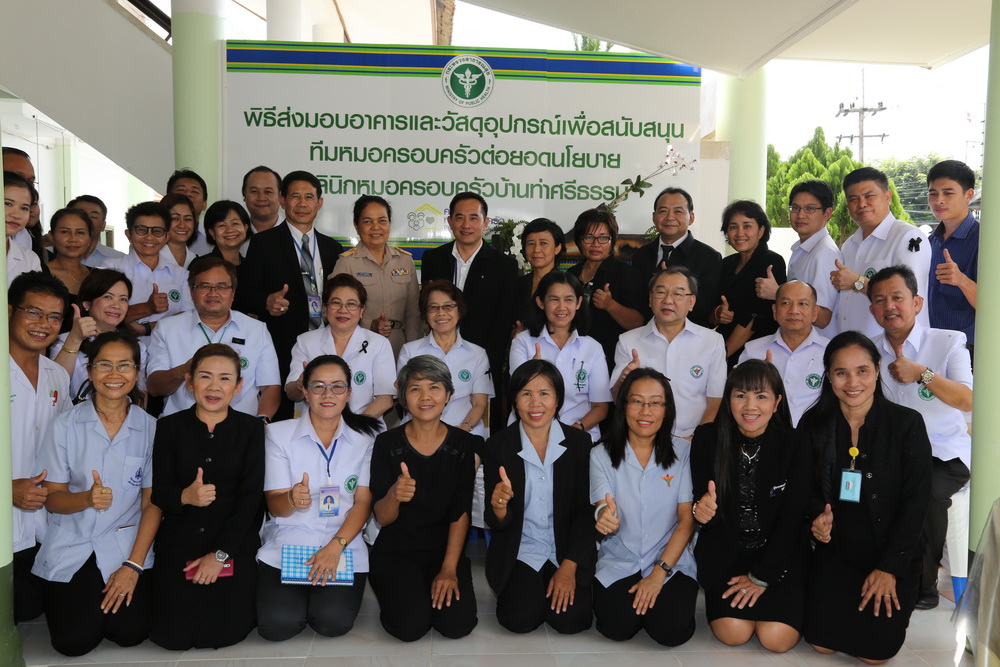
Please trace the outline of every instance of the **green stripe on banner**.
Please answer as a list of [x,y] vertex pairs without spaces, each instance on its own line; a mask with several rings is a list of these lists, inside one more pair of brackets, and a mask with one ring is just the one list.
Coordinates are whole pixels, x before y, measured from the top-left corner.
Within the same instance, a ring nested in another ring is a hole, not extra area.
[[[359,76],[383,76],[417,78],[440,78],[440,68],[429,72],[390,70],[378,70],[360,67],[302,65],[266,66],[227,66],[227,72],[250,73],[304,73],[328,75]],[[590,74],[543,74],[533,75],[505,73],[499,70],[494,70],[495,79],[508,80],[529,80],[555,82],[577,82],[622,83],[648,85],[701,86],[700,78],[680,77],[652,77],[617,75],[613,76]]]

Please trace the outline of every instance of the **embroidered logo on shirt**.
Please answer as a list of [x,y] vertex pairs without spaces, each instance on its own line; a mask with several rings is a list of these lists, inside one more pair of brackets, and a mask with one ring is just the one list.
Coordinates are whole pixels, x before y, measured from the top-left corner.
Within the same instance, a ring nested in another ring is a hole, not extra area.
[[805,378],[805,382],[808,388],[815,389],[819,387],[821,383],[821,376],[815,373],[811,373]]
[[667,482],[668,487],[670,487],[672,481],[675,477],[674,475],[670,475],[668,474],[661,478],[662,479]]
[[357,386],[362,384],[366,381],[367,375],[362,371],[357,371],[354,375],[354,382]]
[[876,271],[874,268],[870,267],[865,271],[865,274],[864,274],[866,278],[870,279],[875,275]]
[[575,384],[576,389],[581,391],[586,389],[587,383],[588,374],[586,370],[581,367],[580,369],[576,371],[575,376],[576,381]]
[[406,276],[410,275],[409,269],[405,268],[395,268],[390,271],[392,277]]
[[181,294],[178,290],[174,289],[169,291],[168,296],[171,301],[175,302],[179,302]]
[[56,406],[58,401],[59,394],[58,390],[50,390],[49,395],[51,399],[51,406]]
[[346,491],[350,493],[354,493],[357,487],[358,483],[358,475],[350,475],[346,480],[344,486]]
[[141,486],[142,478],[142,467],[139,467],[133,475],[128,479],[128,483],[130,486],[137,487]]
[[931,390],[927,386],[920,384],[917,393],[922,400],[929,401],[934,400],[935,396]]
[[249,362],[247,358],[242,356],[241,355],[239,359],[240,361],[240,366],[242,370],[246,370],[249,366]]
[[471,373],[468,369],[463,369],[458,372],[458,377],[461,381],[468,382],[471,378]]
[[704,370],[702,366],[699,365],[695,365],[690,368],[690,373],[692,377],[696,378],[700,378],[703,374]]

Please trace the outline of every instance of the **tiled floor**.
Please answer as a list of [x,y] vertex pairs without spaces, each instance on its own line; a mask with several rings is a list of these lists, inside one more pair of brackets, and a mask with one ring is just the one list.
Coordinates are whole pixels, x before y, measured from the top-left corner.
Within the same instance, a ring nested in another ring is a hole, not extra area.
[[[468,545],[473,556],[473,570],[479,608],[479,625],[470,636],[460,640],[447,640],[433,633],[414,643],[401,643],[381,630],[376,602],[369,588],[353,631],[342,638],[317,637],[310,629],[289,641],[274,643],[262,640],[254,633],[238,646],[217,650],[166,651],[148,642],[128,650],[106,641],[90,654],[76,658],[62,657],[51,648],[44,620],[20,625],[27,666],[62,665],[138,665],[142,667],[323,667],[329,666],[374,667],[468,666],[483,667],[568,667],[607,666],[626,654],[628,667],[710,666],[715,667],[754,667],[758,665],[860,665],[858,661],[841,655],[821,656],[802,643],[790,652],[779,656],[762,650],[755,639],[743,647],[727,647],[714,639],[704,620],[704,602],[699,598],[696,633],[690,641],[676,649],[663,649],[642,633],[631,641],[620,643],[605,639],[593,629],[580,635],[562,636],[543,628],[527,635],[514,635],[500,628],[494,615],[495,603],[485,580],[481,543]],[[960,663],[955,663],[956,641],[949,618],[954,605],[944,599],[937,610],[913,613],[906,643],[891,665],[947,667],[955,665],[972,666],[971,655],[959,654]]]

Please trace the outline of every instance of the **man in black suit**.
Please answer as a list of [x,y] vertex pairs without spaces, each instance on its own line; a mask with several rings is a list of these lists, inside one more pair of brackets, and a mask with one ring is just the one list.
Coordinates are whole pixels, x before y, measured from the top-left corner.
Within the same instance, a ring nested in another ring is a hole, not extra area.
[[713,326],[709,320],[711,312],[719,303],[719,286],[722,258],[720,253],[706,244],[696,240],[689,231],[689,226],[694,223],[693,201],[689,193],[680,188],[668,187],[661,191],[654,203],[652,219],[659,233],[659,239],[641,247],[634,253],[632,263],[643,280],[648,280],[660,270],[669,266],[682,266],[687,268],[698,278],[698,301],[688,317],[692,322],[707,327]]
[[504,394],[504,368],[514,320],[514,292],[518,271],[516,261],[483,242],[483,235],[489,224],[487,203],[480,195],[470,192],[456,194],[449,206],[448,223],[456,240],[426,251],[422,256],[421,277],[422,283],[441,279],[454,282],[464,294],[468,310],[460,325],[461,335],[470,342],[482,346],[487,351],[497,396],[491,404],[491,428],[506,424],[507,415],[501,400]]
[[[246,257],[241,267],[236,309],[258,316],[268,327],[278,358],[282,384],[288,376],[292,349],[299,334],[322,326],[323,305],[321,299],[325,277],[333,268],[343,248],[339,242],[313,229],[313,224],[323,203],[321,183],[312,173],[294,170],[283,178],[280,185],[280,202],[285,214],[284,223],[253,235]],[[275,419],[290,417],[292,404],[284,397]]]

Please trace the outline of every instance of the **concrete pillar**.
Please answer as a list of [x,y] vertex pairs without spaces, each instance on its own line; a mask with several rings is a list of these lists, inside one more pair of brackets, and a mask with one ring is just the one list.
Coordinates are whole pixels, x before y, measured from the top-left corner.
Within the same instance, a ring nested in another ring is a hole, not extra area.
[[[80,188],[80,178],[79,155],[76,139],[71,136],[65,136],[56,142],[55,153],[56,153],[57,201],[52,202],[53,206],[50,214],[63,206],[73,198],[83,193]],[[44,221],[47,230],[48,221]]]
[[342,24],[338,21],[330,21],[332,22],[315,23],[312,28],[312,41],[320,43],[339,43],[344,42],[344,33]]
[[[205,179],[208,188],[207,201],[219,200],[222,180],[222,128],[223,70],[225,65],[224,20],[226,4],[223,0],[174,0],[172,5],[173,65],[174,150],[176,168],[191,168]],[[164,174],[161,187],[165,187],[169,174]]]
[[718,92],[718,119],[715,139],[730,144],[730,169],[728,199],[752,199],[764,206],[766,193],[766,151],[765,128],[766,106],[766,79],[765,68],[761,68],[743,80],[730,76],[720,77]]
[[[972,473],[969,540],[971,549],[976,549],[993,504],[1000,493],[1000,479],[996,476],[1000,468],[1000,412],[996,408],[1000,392],[1000,378],[989,371],[1000,367],[1000,348],[987,343],[1000,328],[1000,311],[988,306],[977,312],[977,339],[986,343],[976,346],[976,361],[979,367],[974,395]],[[1000,208],[1000,48],[991,48],[989,57],[983,176],[983,220],[990,220]],[[1000,296],[1000,264],[987,261],[980,265],[978,280],[980,294],[976,300],[985,304],[995,303]],[[1000,242],[1000,232],[995,225],[983,224],[980,230],[980,248],[995,248]],[[992,0],[991,29],[991,44],[1000,44],[1000,0]]]
[[267,41],[309,41],[309,37],[303,28],[306,24],[305,18],[304,0],[267,0],[266,5],[267,33]]

